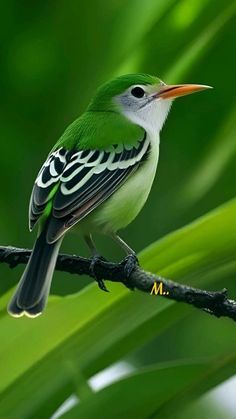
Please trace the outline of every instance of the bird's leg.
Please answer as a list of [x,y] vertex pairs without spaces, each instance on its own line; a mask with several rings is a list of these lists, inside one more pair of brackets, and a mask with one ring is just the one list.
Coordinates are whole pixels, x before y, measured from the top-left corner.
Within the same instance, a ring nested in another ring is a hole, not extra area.
[[99,288],[103,290],[104,291],[108,292],[108,290],[105,285],[103,280],[102,279],[97,277],[95,269],[96,265],[97,264],[101,261],[104,261],[105,259],[99,253],[96,247],[91,234],[84,236],[85,241],[91,253],[91,258],[90,271],[93,277],[94,277],[98,284]]
[[124,269],[126,277],[129,278],[129,277],[134,269],[137,265],[138,263],[138,259],[136,254],[134,250],[130,247],[128,245],[120,236],[115,233],[114,232],[111,236],[116,243],[123,249],[127,256],[126,255],[125,259],[121,262],[125,264]]

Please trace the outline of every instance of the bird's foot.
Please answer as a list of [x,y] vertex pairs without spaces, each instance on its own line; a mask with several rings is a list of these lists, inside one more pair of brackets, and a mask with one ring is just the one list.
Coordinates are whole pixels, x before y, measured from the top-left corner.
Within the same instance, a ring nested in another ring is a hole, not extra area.
[[123,259],[121,263],[124,267],[124,274],[126,279],[125,284],[126,286],[132,290],[134,289],[129,283],[128,281],[130,276],[135,268],[140,265],[137,257],[134,253],[132,254],[130,254]]
[[99,288],[104,291],[106,292],[110,292],[109,291],[106,287],[103,279],[99,278],[96,272],[96,265],[99,265],[100,262],[106,261],[106,259],[99,255],[96,255],[91,258],[91,263],[89,269],[91,274],[98,284]]

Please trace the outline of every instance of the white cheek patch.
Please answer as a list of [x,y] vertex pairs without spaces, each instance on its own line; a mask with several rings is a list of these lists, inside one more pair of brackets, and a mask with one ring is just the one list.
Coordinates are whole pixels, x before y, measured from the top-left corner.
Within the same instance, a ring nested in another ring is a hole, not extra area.
[[145,106],[137,110],[127,110],[123,111],[124,116],[130,120],[130,121],[139,125],[152,137],[158,135],[162,128],[170,110],[172,102],[171,100],[161,99],[155,99],[150,102]]

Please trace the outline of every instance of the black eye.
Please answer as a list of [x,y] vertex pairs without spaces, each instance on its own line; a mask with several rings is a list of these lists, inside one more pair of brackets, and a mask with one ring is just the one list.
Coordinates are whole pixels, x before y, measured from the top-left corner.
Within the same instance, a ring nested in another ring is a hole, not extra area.
[[138,98],[142,98],[144,96],[145,92],[142,88],[137,86],[138,87],[134,87],[131,91],[131,93],[134,97]]

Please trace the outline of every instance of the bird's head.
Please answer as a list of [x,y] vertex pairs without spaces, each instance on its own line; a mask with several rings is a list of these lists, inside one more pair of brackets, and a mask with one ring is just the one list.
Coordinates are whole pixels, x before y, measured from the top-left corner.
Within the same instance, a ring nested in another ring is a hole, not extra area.
[[152,133],[160,131],[168,114],[172,102],[175,98],[209,88],[210,86],[194,84],[167,85],[157,77],[146,74],[128,74],[116,78],[106,83],[99,88],[89,106],[88,110],[92,111],[109,112],[119,112],[131,121],[141,126],[146,130]]

